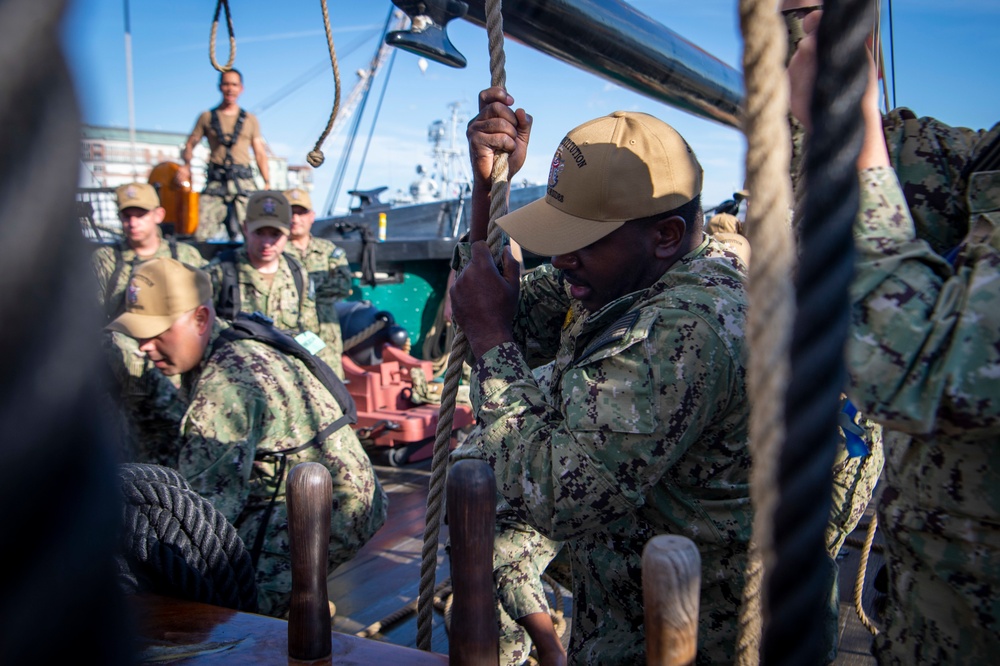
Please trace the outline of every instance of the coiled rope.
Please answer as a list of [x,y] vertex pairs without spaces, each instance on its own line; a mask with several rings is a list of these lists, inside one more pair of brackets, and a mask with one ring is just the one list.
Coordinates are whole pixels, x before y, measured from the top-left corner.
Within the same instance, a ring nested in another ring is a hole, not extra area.
[[[222,73],[227,72],[232,70],[236,54],[236,42],[234,34],[234,30],[228,0],[218,0],[213,19],[211,28],[209,49],[210,61],[214,69]],[[216,58],[216,41],[220,10],[224,7],[229,37],[229,57],[228,62],[224,65],[219,65]]]
[[[469,346],[463,330],[456,328],[444,381],[441,404],[437,424],[427,502],[418,603],[417,648],[431,651],[433,611],[432,603],[437,562],[438,543],[443,506],[447,463],[462,365],[469,351]],[[507,213],[509,184],[507,154],[500,153],[495,156],[491,177],[491,201],[487,241],[495,262],[499,263],[504,241],[504,235],[495,221]],[[489,45],[491,86],[506,88],[505,59],[501,0],[488,0],[486,8],[486,25]]]
[[147,591],[248,612],[257,612],[257,592],[254,568],[250,554],[236,529],[208,500],[196,493],[176,470],[152,464],[126,463],[119,469],[120,485],[124,499],[123,516],[122,553],[118,560],[120,582],[129,593]]
[[80,142],[79,111],[62,47],[61,31],[66,2],[59,0],[8,0],[0,3],[0,155],[0,207],[6,215],[0,230],[0,310],[5,324],[0,328],[0,347],[6,351],[0,361],[0,486],[4,523],[0,544],[6,562],[0,573],[0,664],[77,663],[84,649],[89,662],[115,666],[135,663],[130,651],[135,637],[122,594],[115,583],[113,559],[119,512],[115,482],[115,446],[103,417],[97,387],[100,316],[94,304],[88,248],[73,220]]
[[325,158],[321,148],[332,128],[340,107],[341,93],[341,85],[338,62],[336,57],[328,9],[327,0],[320,0],[322,11],[325,31],[335,84],[335,96],[333,106],[326,126],[314,147],[307,155],[307,161],[313,168],[317,168],[323,164]]
[[789,373],[788,350],[794,316],[792,274],[794,262],[794,246],[788,221],[791,190],[789,171],[791,143],[787,120],[788,85],[785,73],[786,42],[784,25],[777,13],[774,0],[741,0],[739,7],[744,43],[743,64],[746,90],[743,130],[747,137],[746,178],[751,200],[747,215],[748,238],[755,256],[749,267],[749,306],[747,328],[749,346],[748,391],[751,398],[750,437],[752,460],[750,488],[754,513],[753,532],[748,557],[737,647],[737,664],[751,666],[758,663],[762,620],[761,597],[765,572],[772,566],[772,517],[777,498],[775,490],[776,462],[784,443],[784,395]]
[[824,534],[828,520],[832,493],[831,470],[836,451],[838,402],[846,379],[843,355],[849,319],[848,290],[852,276],[854,248],[852,228],[860,197],[856,166],[864,132],[858,111],[867,83],[867,57],[864,44],[870,28],[870,0],[827,0],[819,28],[816,83],[811,104],[812,129],[806,152],[806,181],[815,185],[807,189],[800,235],[801,247],[796,284],[797,315],[792,336],[791,375],[785,402],[787,441],[778,462],[778,503],[774,515],[774,566],[767,570],[765,618],[766,624],[762,641],[762,660],[769,665],[823,663],[824,610],[829,585]]

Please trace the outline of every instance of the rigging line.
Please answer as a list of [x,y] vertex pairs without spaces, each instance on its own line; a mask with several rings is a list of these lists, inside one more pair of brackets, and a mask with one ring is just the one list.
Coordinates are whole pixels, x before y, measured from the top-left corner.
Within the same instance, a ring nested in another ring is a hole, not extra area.
[[[320,74],[324,72],[329,65],[329,56],[324,59],[260,102],[249,111],[259,116],[264,112],[268,110],[279,102],[285,100],[293,93]],[[364,35],[346,49],[341,52],[341,58],[350,55],[370,40],[375,33],[371,32]]]
[[357,176],[353,187],[354,191],[358,189],[360,180],[364,167],[366,159],[377,121],[388,86],[390,76],[395,58],[398,51],[394,50],[391,56],[388,64],[384,83],[374,113],[373,118],[362,156],[358,167]]
[[[228,0],[218,0],[214,16],[211,27],[209,49],[210,61],[213,67],[221,73],[225,73],[233,68],[236,52],[236,43],[232,19]],[[224,65],[219,65],[216,58],[216,39],[220,12],[221,8],[225,10],[225,15],[229,37],[229,57],[228,62]]]
[[892,105],[895,109],[897,105],[896,96],[896,77],[895,68],[894,45],[894,32],[892,8],[893,4],[892,0],[888,0],[889,33],[890,51],[890,66],[892,81]]
[[357,133],[357,129],[360,123],[375,76],[379,54],[384,43],[385,37],[388,32],[396,7],[391,6],[382,31],[381,39],[369,67],[370,74],[364,83],[362,98],[352,120],[348,139],[338,169],[336,179],[328,193],[324,208],[327,216],[332,215],[334,205],[345,176],[348,162]]

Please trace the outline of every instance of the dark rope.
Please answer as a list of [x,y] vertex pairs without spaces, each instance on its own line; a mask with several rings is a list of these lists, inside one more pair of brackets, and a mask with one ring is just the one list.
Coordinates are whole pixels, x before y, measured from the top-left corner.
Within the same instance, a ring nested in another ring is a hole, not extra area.
[[235,529],[210,502],[193,491],[178,473],[163,466],[134,464],[125,467],[120,476],[124,501],[122,542],[124,555],[119,559],[121,583],[127,592],[147,591],[248,612],[257,611],[257,596],[254,570],[249,552]]
[[824,663],[823,645],[824,609],[828,599],[829,583],[824,533],[829,517],[839,398],[847,377],[843,359],[849,316],[848,292],[854,265],[853,223],[858,209],[859,193],[856,164],[864,134],[859,109],[866,86],[869,66],[864,44],[871,27],[871,0],[827,0],[818,33],[817,78],[811,106],[813,132],[809,137],[806,155],[807,191],[801,234],[801,254],[797,278],[797,312],[792,341],[792,376],[786,395],[787,441],[779,461],[779,501],[774,520],[775,567],[768,573],[766,625],[762,647],[763,662],[770,666]]
[[132,635],[124,600],[115,583],[114,548],[119,513],[114,484],[116,443],[111,441],[95,384],[101,321],[93,290],[86,243],[73,217],[80,142],[79,111],[61,47],[60,30],[65,2],[56,0],[11,0],[0,3],[0,155],[0,207],[5,215],[0,230],[0,309],[0,334],[0,489],[3,523],[0,550],[5,558],[0,578],[0,658],[1,664],[74,663],[84,654],[93,663],[116,665],[132,663],[129,652]]

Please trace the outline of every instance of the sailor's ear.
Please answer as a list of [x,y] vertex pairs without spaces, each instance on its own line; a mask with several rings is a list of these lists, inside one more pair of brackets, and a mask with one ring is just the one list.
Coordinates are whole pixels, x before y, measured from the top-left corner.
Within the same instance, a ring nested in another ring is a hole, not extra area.
[[676,214],[656,221],[651,225],[654,236],[654,251],[657,259],[669,259],[675,257],[682,246],[687,230],[687,225],[684,219]]
[[207,305],[199,305],[194,312],[194,318],[197,334],[203,335],[210,330],[212,323],[212,311]]

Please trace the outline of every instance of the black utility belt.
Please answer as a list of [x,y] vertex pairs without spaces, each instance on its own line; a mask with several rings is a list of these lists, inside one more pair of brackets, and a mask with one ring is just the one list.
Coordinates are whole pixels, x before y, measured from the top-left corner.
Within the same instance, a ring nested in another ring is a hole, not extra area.
[[219,165],[213,163],[208,166],[208,180],[211,181],[225,182],[233,179],[253,179],[253,171],[249,165],[233,165],[229,166]]

